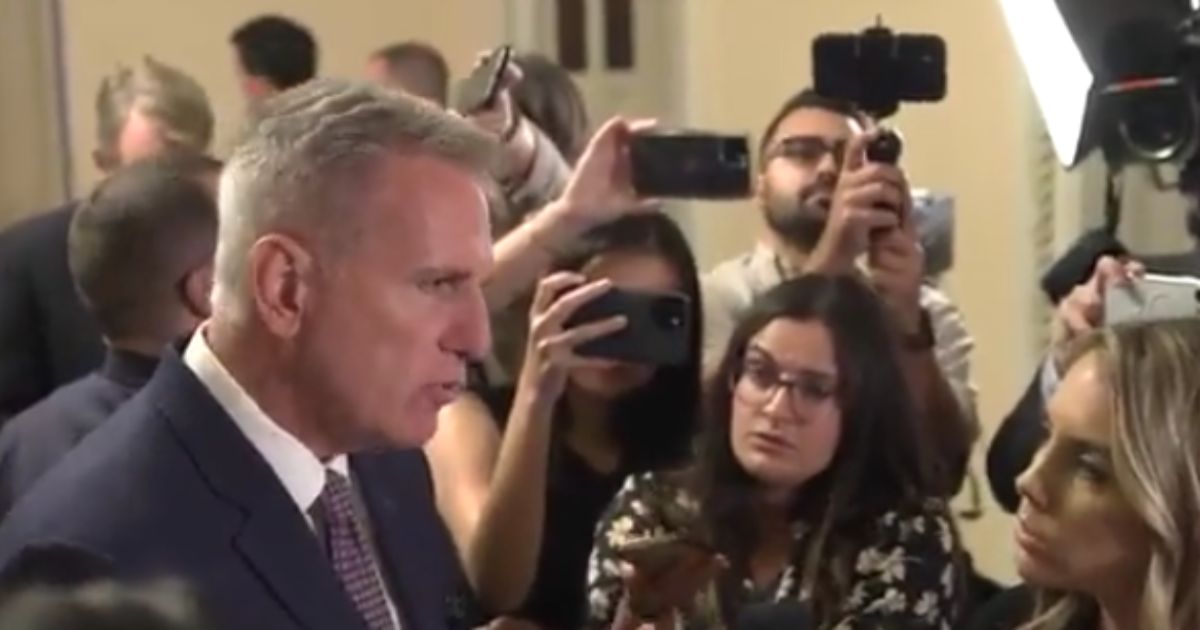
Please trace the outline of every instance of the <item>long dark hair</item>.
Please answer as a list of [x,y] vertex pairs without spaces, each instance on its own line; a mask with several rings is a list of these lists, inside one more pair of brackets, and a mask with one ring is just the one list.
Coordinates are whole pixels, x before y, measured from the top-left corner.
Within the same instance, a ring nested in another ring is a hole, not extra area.
[[690,454],[691,438],[695,430],[700,399],[702,319],[701,297],[696,263],[685,237],[673,220],[659,212],[629,216],[595,229],[584,236],[575,248],[558,259],[554,266],[556,270],[578,271],[599,255],[618,253],[645,254],[661,258],[673,268],[681,283],[681,291],[690,299],[691,335],[688,341],[689,359],[682,365],[658,367],[649,383],[623,396],[612,406],[610,421],[613,435],[621,449],[624,468],[629,471],[647,470],[680,463]]
[[706,390],[706,417],[695,477],[704,521],[716,545],[731,561],[730,579],[718,585],[724,615],[734,615],[742,604],[737,576],[748,575],[749,559],[760,541],[755,508],[757,481],[738,463],[731,446],[733,387],[739,378],[749,342],[772,322],[781,319],[821,323],[831,332],[839,381],[836,398],[841,411],[841,437],[829,467],[804,485],[792,501],[791,516],[814,529],[802,549],[794,550],[793,561],[801,571],[797,577],[801,590],[809,593],[816,619],[830,619],[849,594],[849,581],[857,553],[872,534],[875,520],[886,512],[937,496],[937,484],[917,433],[916,412],[899,363],[896,343],[876,294],[859,280],[848,276],[808,275],[784,282],[758,299],[734,330],[723,357]]

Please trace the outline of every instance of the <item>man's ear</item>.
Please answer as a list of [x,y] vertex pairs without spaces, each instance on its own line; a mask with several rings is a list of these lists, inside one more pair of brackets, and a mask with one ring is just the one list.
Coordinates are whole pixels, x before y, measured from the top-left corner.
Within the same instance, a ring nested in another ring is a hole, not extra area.
[[283,234],[269,234],[255,242],[249,253],[249,286],[259,319],[268,330],[280,337],[292,337],[299,331],[310,294],[316,269],[311,253],[297,240]]
[[115,151],[97,148],[92,151],[92,158],[97,169],[106,174],[113,172],[120,166],[120,162],[119,158],[115,153]]
[[211,295],[213,284],[213,267],[211,262],[206,262],[205,264],[190,271],[185,275],[183,283],[183,295],[184,305],[190,316],[201,322],[211,316]]
[[753,197],[756,203],[760,207],[765,207],[767,199],[765,164],[755,175],[753,183]]

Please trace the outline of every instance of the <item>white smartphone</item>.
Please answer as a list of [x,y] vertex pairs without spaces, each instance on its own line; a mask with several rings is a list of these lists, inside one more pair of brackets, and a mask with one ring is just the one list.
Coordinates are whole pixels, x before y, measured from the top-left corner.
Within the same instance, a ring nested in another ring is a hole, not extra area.
[[1104,323],[1110,325],[1126,322],[1151,321],[1200,316],[1200,278],[1188,276],[1176,276],[1148,274],[1128,285],[1110,288],[1105,295]]

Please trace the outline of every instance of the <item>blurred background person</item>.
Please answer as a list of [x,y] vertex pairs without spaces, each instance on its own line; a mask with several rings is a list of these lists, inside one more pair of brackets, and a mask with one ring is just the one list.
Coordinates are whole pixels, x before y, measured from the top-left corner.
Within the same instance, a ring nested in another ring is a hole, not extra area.
[[[76,201],[13,225],[0,234],[0,421],[18,413],[62,385],[85,375],[100,365],[105,354],[97,324],[81,302],[68,266],[68,229],[77,205]],[[179,150],[205,154],[213,137],[214,117],[204,90],[191,76],[147,56],[133,67],[121,67],[103,80],[96,95],[97,143],[92,157],[102,173],[110,173],[139,159]]]
[[[875,292],[853,277],[810,274],[782,282],[759,297],[734,330],[708,383],[702,408],[708,413],[698,456],[689,468],[637,474],[627,481],[598,526],[588,572],[588,628],[709,627],[736,628],[739,614],[748,604],[799,600],[809,608],[816,628],[904,627],[946,630],[955,627],[965,595],[956,533],[916,418],[917,410],[902,374],[885,309]],[[640,566],[621,553],[622,546],[640,537],[679,534],[696,544],[661,567]]]
[[[553,265],[554,272],[540,283],[532,308],[532,328],[517,387],[485,388],[462,398],[442,411],[438,432],[427,447],[440,511],[456,541],[472,586],[487,612],[526,620],[544,629],[577,629],[584,619],[586,567],[598,518],[628,475],[678,465],[688,458],[699,400],[700,370],[700,296],[695,262],[683,234],[670,218],[657,214],[626,217],[592,231]],[[666,366],[581,358],[574,353],[576,346],[618,330],[620,322],[604,321],[568,329],[564,324],[578,308],[612,288],[687,295],[693,324],[686,363]]]
[[279,92],[301,84],[313,78],[316,74],[318,66],[318,46],[310,31],[304,26],[292,19],[278,15],[264,15],[252,19],[239,26],[229,37],[235,52],[237,76],[243,95],[253,109],[265,99]]
[[1020,500],[1016,533],[1018,571],[1027,584],[1000,597],[981,614],[975,626],[981,630],[1177,630],[1200,627],[1200,602],[1195,579],[1200,573],[1200,526],[1196,506],[1200,504],[1200,384],[1194,376],[1200,368],[1200,320],[1189,320],[1123,325],[1090,333],[1072,343],[1062,360],[1064,374],[1047,405],[1048,438],[1017,483]]
[[367,62],[367,77],[375,83],[391,88],[400,89],[428,100],[444,108],[448,105],[450,73],[445,59],[435,47],[421,41],[405,41],[384,47],[372,53]]
[[167,345],[190,334],[208,314],[217,223],[216,199],[205,183],[220,171],[220,163],[201,154],[177,154],[143,160],[118,170],[98,186],[89,199],[81,203],[72,218],[68,242],[68,263],[83,301],[98,325],[106,348],[105,362],[96,372],[64,386],[21,413],[0,429],[0,518],[47,471],[148,381]]

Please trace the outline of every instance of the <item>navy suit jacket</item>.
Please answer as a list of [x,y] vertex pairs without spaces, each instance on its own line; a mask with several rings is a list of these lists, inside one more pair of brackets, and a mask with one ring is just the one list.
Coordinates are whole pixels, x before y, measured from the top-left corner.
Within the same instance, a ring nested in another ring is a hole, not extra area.
[[105,354],[98,326],[78,296],[68,263],[68,232],[75,205],[69,204],[17,223],[0,234],[0,421],[15,415],[60,387],[88,374],[100,366]]
[[109,350],[101,370],[60,388],[46,398],[12,418],[0,431],[0,520],[10,510],[17,499],[24,494],[87,435],[97,428],[149,380],[158,362],[157,357],[149,357],[119,350]]
[[[169,351],[148,385],[50,471],[15,507],[0,527],[0,571],[36,564],[40,551],[59,561],[63,547],[78,552],[84,564],[109,566],[116,579],[134,579],[171,575],[190,579],[222,630],[365,630],[365,625],[342,588],[314,533],[272,470],[176,352]],[[369,514],[383,571],[406,630],[437,630],[444,627],[446,602],[460,575],[450,539],[436,512],[427,462],[419,449],[350,456],[350,467]]]

